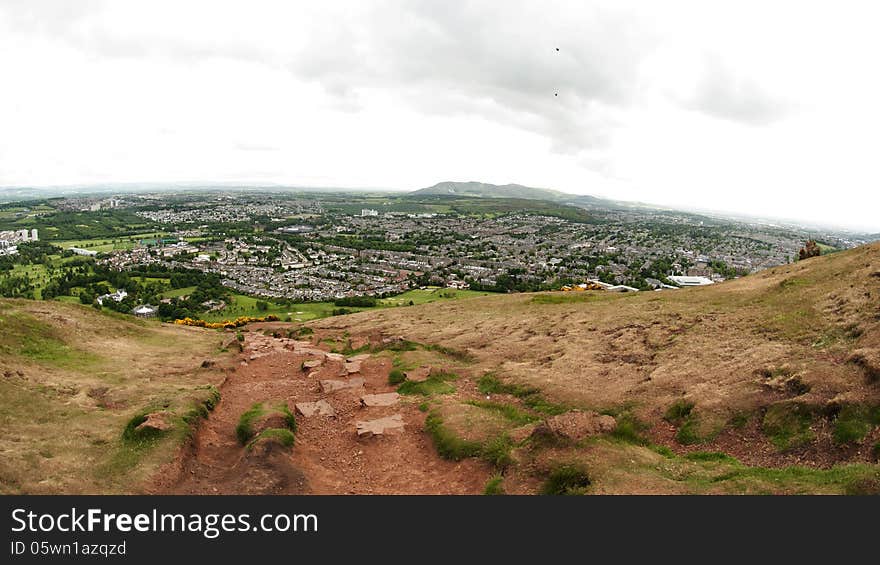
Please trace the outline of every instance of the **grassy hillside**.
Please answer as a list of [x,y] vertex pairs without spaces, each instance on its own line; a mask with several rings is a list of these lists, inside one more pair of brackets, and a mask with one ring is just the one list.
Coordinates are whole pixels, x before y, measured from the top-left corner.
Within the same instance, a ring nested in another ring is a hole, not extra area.
[[[471,358],[471,386],[479,386],[481,375],[488,375],[499,384],[486,390],[489,396],[540,419],[533,394],[540,394],[543,405],[593,410],[617,416],[618,432],[575,447],[545,449],[511,442],[512,458],[523,463],[505,474],[505,483],[524,490],[567,459],[591,469],[594,492],[840,492],[880,488],[877,463],[880,442],[880,244],[807,260],[714,286],[673,291],[620,294],[598,292],[505,295],[429,304],[413,309],[389,309],[311,323],[317,332],[382,333],[463,352]],[[463,398],[435,400],[436,419],[453,419]]]
[[[222,378],[222,371],[199,367],[206,357],[219,355],[219,334],[101,314],[90,308],[74,304],[4,299],[0,301],[0,381],[0,493],[49,493],[140,492],[146,480],[162,465],[172,461],[195,417],[204,412],[204,403],[215,399],[215,386]],[[125,430],[139,415],[157,411],[167,411],[172,428],[165,434],[142,436]]]

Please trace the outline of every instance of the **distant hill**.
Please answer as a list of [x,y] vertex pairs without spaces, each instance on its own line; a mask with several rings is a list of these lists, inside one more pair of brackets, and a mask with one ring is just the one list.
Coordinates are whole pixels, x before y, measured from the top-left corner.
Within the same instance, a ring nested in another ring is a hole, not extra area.
[[414,196],[429,195],[444,195],[464,197],[499,198],[516,198],[558,201],[569,195],[553,190],[529,187],[517,184],[496,185],[487,183],[475,182],[447,182],[438,183],[432,186],[415,191],[409,194]]
[[408,196],[418,197],[425,196],[451,196],[467,198],[509,198],[533,200],[540,200],[589,208],[617,209],[623,207],[641,206],[635,203],[622,203],[593,196],[572,194],[550,189],[530,187],[518,184],[512,184],[498,185],[473,181],[465,182],[457,182],[447,181],[408,193]]

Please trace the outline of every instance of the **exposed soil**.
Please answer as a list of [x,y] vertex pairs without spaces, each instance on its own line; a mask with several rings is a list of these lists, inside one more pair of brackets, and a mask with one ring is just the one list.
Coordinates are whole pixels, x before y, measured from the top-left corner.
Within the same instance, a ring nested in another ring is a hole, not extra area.
[[[267,336],[255,331],[245,332],[246,338],[240,364],[231,372],[221,389],[222,399],[210,416],[200,427],[191,446],[173,473],[166,470],[151,490],[158,493],[197,494],[479,494],[491,472],[485,463],[474,459],[455,462],[440,459],[424,430],[424,414],[417,409],[418,401],[403,397],[396,406],[363,408],[359,399],[362,395],[394,391],[386,381],[392,365],[387,358],[373,357],[362,361],[359,373],[340,377],[342,363],[328,360],[314,372],[301,370],[301,363],[317,356],[293,351],[308,347],[319,349],[318,345]],[[248,450],[237,441],[235,431],[240,415],[258,401],[272,406],[284,402],[295,412],[295,403],[321,400],[326,399],[336,411],[336,417],[297,415],[296,443],[292,450],[273,449],[267,453]],[[361,439],[356,435],[356,421],[379,418],[400,413],[405,423],[404,433]],[[325,379],[347,380],[359,377],[365,380],[364,388],[322,393],[319,381]]]

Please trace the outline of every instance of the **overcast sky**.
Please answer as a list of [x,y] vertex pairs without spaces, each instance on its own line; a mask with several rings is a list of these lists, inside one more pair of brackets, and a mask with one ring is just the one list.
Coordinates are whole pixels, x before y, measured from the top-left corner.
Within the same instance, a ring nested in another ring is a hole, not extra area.
[[208,181],[413,189],[448,180],[516,183],[631,200],[801,219],[880,231],[878,140],[880,132],[879,14],[874,2],[705,2],[406,1],[347,2],[0,0],[0,186],[32,186],[119,182]]

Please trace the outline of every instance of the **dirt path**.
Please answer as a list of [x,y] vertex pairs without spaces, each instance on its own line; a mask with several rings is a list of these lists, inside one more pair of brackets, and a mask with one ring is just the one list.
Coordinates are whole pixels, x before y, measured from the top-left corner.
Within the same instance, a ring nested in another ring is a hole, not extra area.
[[[191,451],[181,463],[179,476],[159,477],[158,492],[178,494],[419,494],[480,494],[490,473],[486,464],[476,460],[453,462],[440,459],[424,430],[424,415],[416,408],[420,399],[403,397],[396,405],[385,407],[363,407],[360,400],[363,395],[394,391],[386,380],[391,367],[388,359],[372,357],[361,362],[360,370],[345,377],[342,359],[326,358],[311,344],[248,332],[241,364],[229,376],[222,389],[222,400],[199,430]],[[297,415],[296,443],[291,452],[250,453],[237,442],[235,431],[240,415],[255,403],[277,404],[285,401],[293,412],[296,403],[317,401],[326,399],[336,412],[336,417]],[[402,433],[365,439],[356,437],[356,422],[384,417],[400,413],[406,426]],[[332,379],[348,382],[357,378],[364,378],[364,387],[327,393],[321,391],[320,380]],[[320,367],[312,371],[301,369],[303,361],[325,358]]]

